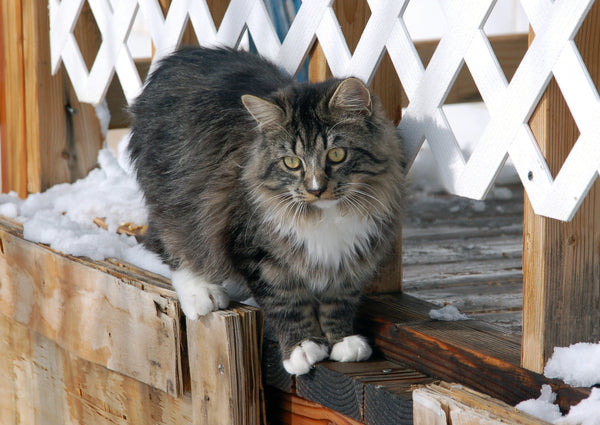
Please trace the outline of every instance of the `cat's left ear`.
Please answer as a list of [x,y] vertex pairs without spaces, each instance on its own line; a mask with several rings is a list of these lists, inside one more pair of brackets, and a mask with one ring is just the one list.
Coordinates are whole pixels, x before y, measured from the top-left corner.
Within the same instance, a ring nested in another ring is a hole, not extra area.
[[243,104],[253,117],[258,123],[260,127],[267,127],[273,124],[281,124],[284,119],[284,111],[278,106],[264,99],[251,95],[243,95],[241,98]]
[[356,78],[352,77],[344,80],[339,84],[329,102],[329,109],[337,109],[348,112],[359,113],[365,115],[371,115],[372,111],[372,105],[370,92],[363,82]]

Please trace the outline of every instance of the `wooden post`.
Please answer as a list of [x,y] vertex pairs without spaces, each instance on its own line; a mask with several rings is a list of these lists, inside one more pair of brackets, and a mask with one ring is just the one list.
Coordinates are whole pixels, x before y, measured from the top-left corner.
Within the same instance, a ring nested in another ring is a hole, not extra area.
[[0,125],[2,129],[2,192],[13,190],[23,197],[29,193],[41,191],[57,183],[73,181],[87,174],[96,162],[97,151],[101,146],[102,138],[98,121],[93,107],[79,104],[62,71],[53,76],[50,71],[49,20],[47,4],[42,1],[15,0],[0,2],[1,33],[2,75],[0,97]]
[[[541,373],[555,346],[565,346],[582,341],[597,342],[600,338],[600,181],[596,181],[573,220],[567,223],[538,216],[533,211],[529,200],[525,197],[523,263],[524,292],[523,317],[522,366]],[[557,173],[571,149],[579,133],[558,86],[553,79],[530,121],[530,125],[553,174]],[[577,35],[575,41],[597,87],[600,87],[600,51],[597,44],[600,39],[600,3],[595,2]]]

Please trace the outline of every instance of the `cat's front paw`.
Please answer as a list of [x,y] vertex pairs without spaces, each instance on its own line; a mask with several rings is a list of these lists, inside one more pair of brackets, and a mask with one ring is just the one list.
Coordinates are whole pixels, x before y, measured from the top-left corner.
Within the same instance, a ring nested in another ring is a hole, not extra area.
[[304,340],[293,350],[289,358],[289,359],[283,361],[283,365],[287,372],[292,375],[300,375],[308,373],[313,365],[318,362],[328,357],[328,348],[326,345],[322,345],[310,340]]
[[329,358],[336,361],[343,362],[353,362],[366,360],[372,355],[372,350],[365,337],[358,335],[354,335],[345,337],[337,343],[333,345]]
[[229,299],[228,295],[222,286],[206,282],[205,280],[186,269],[181,269],[173,272],[172,283],[176,290],[181,307],[186,317],[190,319],[195,320],[213,311],[225,308],[229,305]]

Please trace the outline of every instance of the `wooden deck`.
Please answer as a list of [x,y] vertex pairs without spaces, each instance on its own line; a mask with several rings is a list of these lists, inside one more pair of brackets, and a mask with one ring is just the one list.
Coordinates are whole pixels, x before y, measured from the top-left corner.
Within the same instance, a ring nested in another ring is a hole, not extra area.
[[516,334],[520,334],[522,326],[522,264],[523,190],[520,185],[495,188],[485,201],[475,201],[450,195],[415,192],[405,222],[403,233],[403,288],[405,293],[441,306],[449,304],[456,306],[460,311],[474,318],[497,324]]

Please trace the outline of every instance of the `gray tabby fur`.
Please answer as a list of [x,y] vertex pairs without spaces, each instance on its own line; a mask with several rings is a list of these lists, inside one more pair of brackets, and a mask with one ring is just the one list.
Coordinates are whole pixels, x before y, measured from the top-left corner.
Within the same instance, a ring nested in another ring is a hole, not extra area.
[[[174,271],[183,269],[213,286],[232,279],[244,284],[264,311],[268,328],[278,338],[285,365],[296,349],[309,365],[331,353],[350,350],[350,357],[335,354],[336,360],[361,360],[371,353],[356,354],[345,345],[334,346],[353,334],[353,320],[363,288],[390,253],[398,237],[405,201],[403,155],[395,126],[386,117],[380,101],[358,79],[334,79],[318,84],[298,83],[271,63],[255,55],[226,49],[185,48],[162,60],[132,107],[133,123],[129,150],[149,211],[149,225],[144,244],[161,255]],[[284,157],[298,158],[301,165],[295,171],[285,166]],[[305,342],[312,341],[322,350],[313,360]],[[333,149],[345,159],[336,164],[328,158],[328,152]],[[221,305],[209,293],[214,309],[226,305],[226,298]],[[285,366],[292,373],[305,373],[305,369]]]

